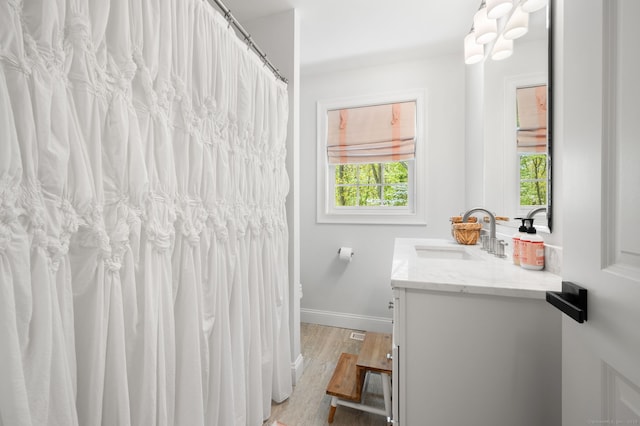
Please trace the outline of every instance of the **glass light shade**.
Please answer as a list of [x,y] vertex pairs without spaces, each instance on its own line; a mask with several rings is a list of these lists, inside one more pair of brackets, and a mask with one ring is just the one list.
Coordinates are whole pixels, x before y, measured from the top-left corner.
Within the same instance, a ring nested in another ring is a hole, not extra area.
[[512,9],[513,5],[513,0],[486,0],[487,15],[489,19],[497,19],[502,17],[506,15]]
[[465,64],[469,65],[477,63],[481,61],[484,57],[484,45],[476,43],[475,34],[472,30],[464,39],[464,44]]
[[479,9],[474,16],[474,31],[476,35],[476,43],[485,44],[493,40],[497,37],[497,24],[496,20],[490,19],[487,16],[487,11],[486,7]]
[[548,0],[525,0],[522,4],[522,10],[528,13],[531,13],[541,9],[542,8],[546,6],[547,6]]
[[491,54],[491,60],[500,60],[505,59],[511,56],[513,52],[513,40],[506,39],[501,35],[496,41],[493,46]]
[[507,22],[503,31],[503,35],[505,39],[511,40],[516,39],[524,35],[528,32],[529,14],[522,10],[521,6],[518,6],[514,11]]

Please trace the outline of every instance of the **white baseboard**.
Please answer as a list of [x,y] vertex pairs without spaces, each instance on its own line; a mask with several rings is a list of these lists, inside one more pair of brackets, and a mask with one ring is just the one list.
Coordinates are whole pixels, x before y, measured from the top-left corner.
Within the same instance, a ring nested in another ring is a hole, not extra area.
[[392,318],[366,316],[346,313],[300,308],[300,318],[301,322],[359,330],[375,332],[392,333]]
[[294,386],[298,383],[303,372],[304,362],[304,360],[302,354],[298,354],[298,355],[295,361],[291,364],[292,382]]

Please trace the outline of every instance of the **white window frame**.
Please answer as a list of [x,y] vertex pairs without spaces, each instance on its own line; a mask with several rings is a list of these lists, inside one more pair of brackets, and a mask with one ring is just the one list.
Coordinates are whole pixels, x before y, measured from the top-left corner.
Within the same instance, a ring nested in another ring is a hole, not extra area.
[[[504,103],[505,107],[504,134],[504,141],[505,141],[503,162],[504,178],[504,204],[507,208],[506,214],[513,218],[520,217],[524,217],[531,209],[521,207],[520,202],[520,158],[517,149],[517,131],[515,123],[517,123],[516,98],[517,89],[520,87],[530,87],[548,84],[546,73],[532,73],[532,74],[509,77],[505,79]],[[546,223],[539,222],[534,225],[538,231],[550,232]],[[512,227],[519,227],[520,221],[512,220]]]
[[[321,100],[317,102],[317,222],[322,223],[392,224],[426,225],[426,142],[425,125],[426,109],[425,104],[426,94],[424,90],[416,89],[397,92],[328,100]],[[335,166],[328,164],[327,151],[327,112],[331,110],[360,107],[380,104],[399,103],[409,101],[416,101],[416,153],[415,160],[410,161],[409,171],[408,206],[383,206],[335,207]]]

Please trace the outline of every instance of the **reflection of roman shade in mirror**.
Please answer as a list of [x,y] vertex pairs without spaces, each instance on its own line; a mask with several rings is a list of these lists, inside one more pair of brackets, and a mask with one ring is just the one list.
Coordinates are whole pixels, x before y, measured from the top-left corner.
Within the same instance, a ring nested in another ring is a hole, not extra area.
[[407,102],[334,110],[327,111],[327,153],[330,164],[369,163],[411,160],[415,155],[416,111],[416,101]]
[[517,101],[517,117],[518,121],[517,144],[519,152],[546,152],[547,136],[547,89],[546,85],[518,88],[516,93]]

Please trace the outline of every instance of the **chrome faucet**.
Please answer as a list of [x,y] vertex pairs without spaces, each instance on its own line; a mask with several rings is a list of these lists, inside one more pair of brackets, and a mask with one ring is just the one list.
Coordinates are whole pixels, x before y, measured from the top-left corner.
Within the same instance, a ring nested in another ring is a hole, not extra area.
[[496,253],[496,222],[495,215],[486,209],[478,207],[477,208],[473,208],[464,213],[462,220],[462,222],[466,222],[471,214],[478,212],[483,212],[489,215],[490,221],[490,236],[488,253]]
[[526,218],[528,219],[532,218],[537,214],[543,212],[545,212],[546,214],[547,208],[545,207],[541,207],[533,209],[527,213]]

